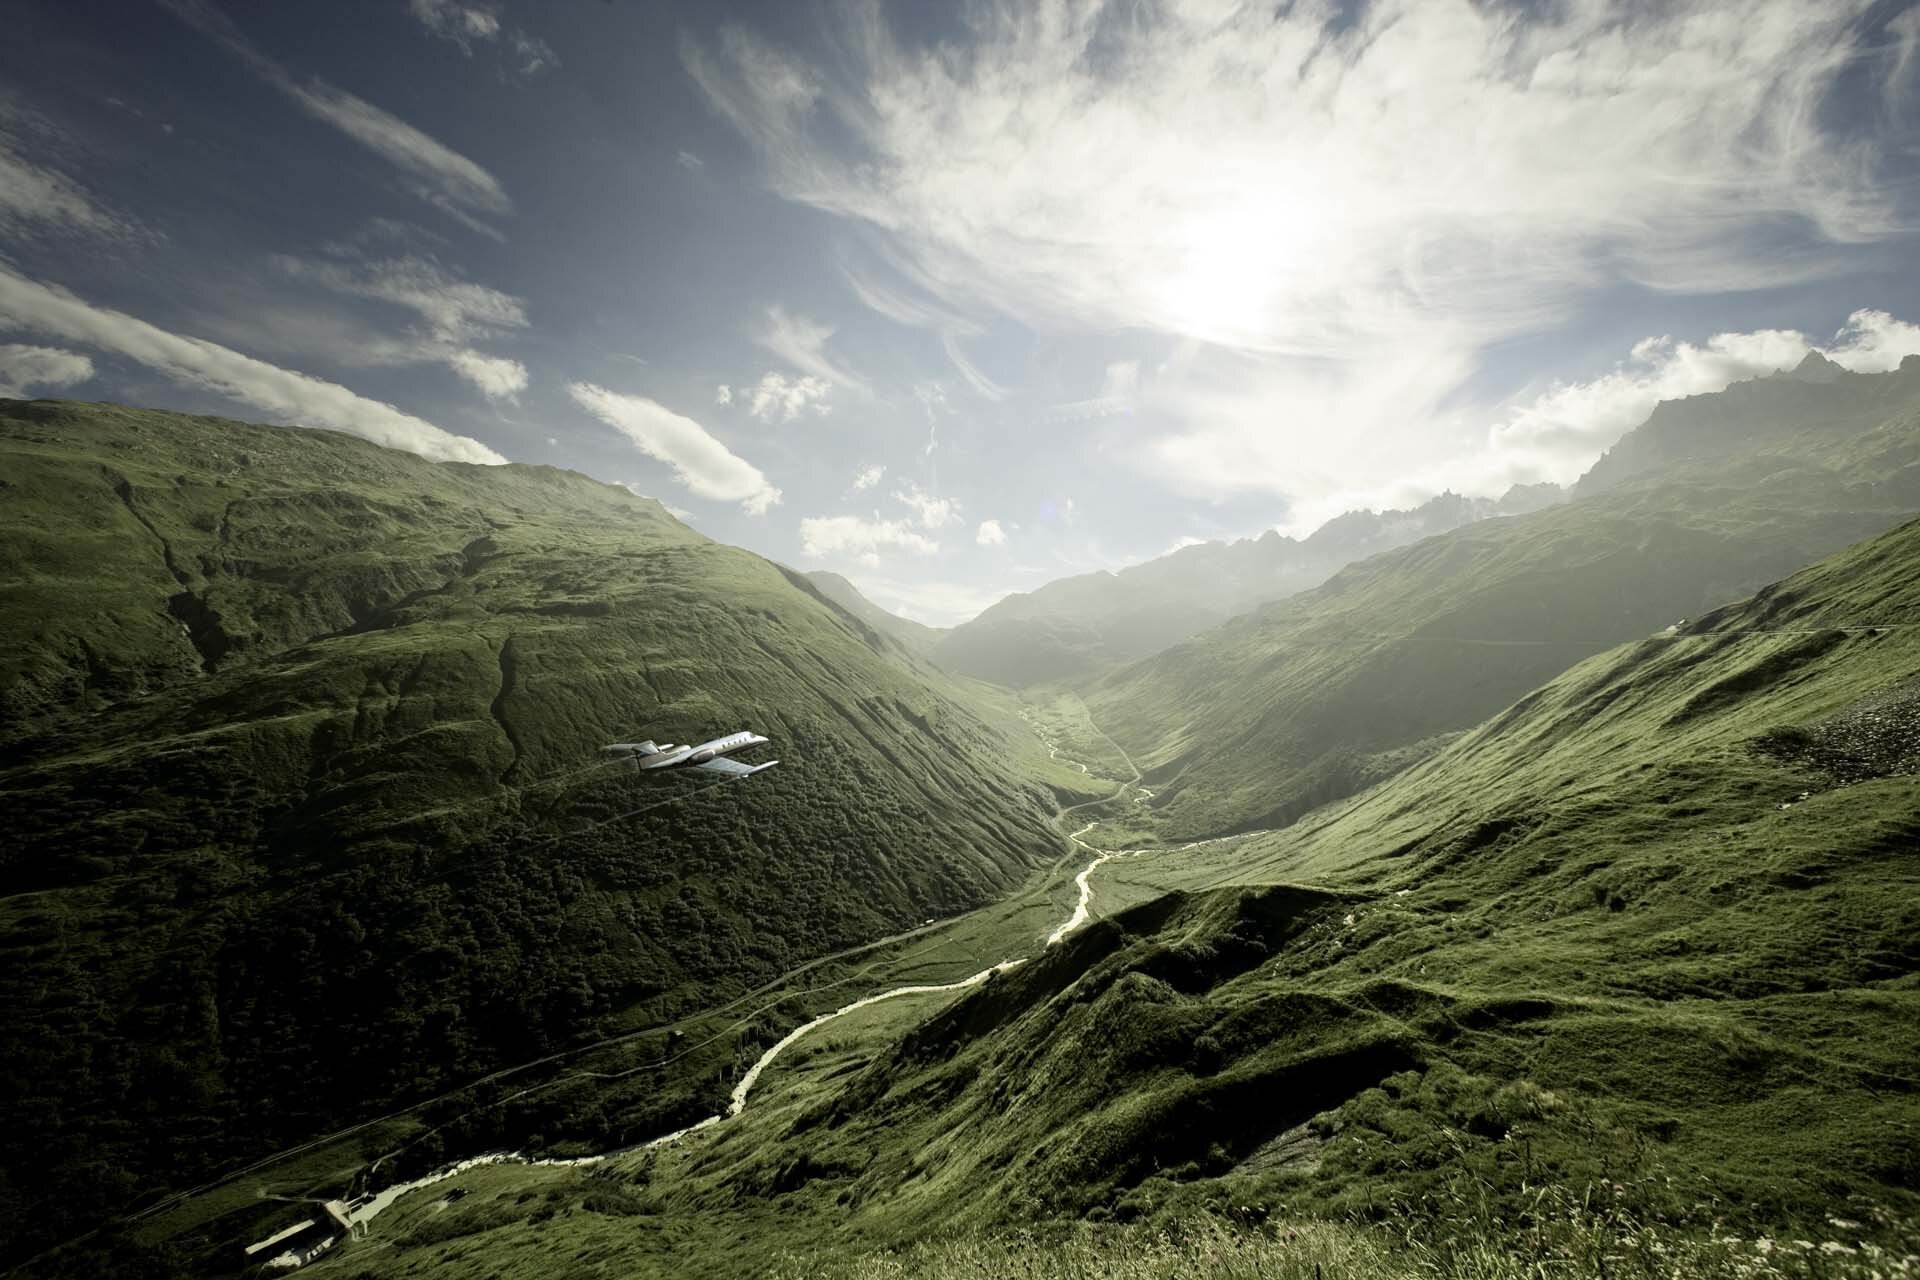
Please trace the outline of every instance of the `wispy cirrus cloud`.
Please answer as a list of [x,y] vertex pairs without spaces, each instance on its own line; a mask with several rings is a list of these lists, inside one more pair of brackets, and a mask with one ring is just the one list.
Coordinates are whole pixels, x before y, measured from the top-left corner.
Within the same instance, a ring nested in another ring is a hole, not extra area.
[[1007,393],[1005,388],[977,367],[969,358],[954,333],[948,332],[941,335],[942,347],[954,367],[975,393],[988,400],[995,401],[1003,399]]
[[108,240],[136,240],[147,235],[134,219],[109,207],[63,168],[62,159],[76,148],[72,139],[44,116],[0,94],[0,236],[13,243],[24,243],[51,233]]
[[525,366],[516,360],[475,350],[472,344],[523,329],[528,324],[522,299],[460,277],[430,258],[414,255],[368,260],[312,260],[283,255],[274,260],[285,274],[344,295],[383,303],[412,312],[422,326],[409,340],[365,344],[365,349],[381,363],[441,362],[490,398],[511,398],[527,387],[528,375]]
[[491,4],[464,3],[460,0],[408,0],[408,12],[429,32],[455,44],[470,56],[474,42],[494,41],[500,37],[502,29],[497,6]]
[[1755,239],[1780,218],[1802,220],[1839,241],[1885,235],[1898,221],[1861,148],[1821,132],[1808,113],[1854,56],[1867,1],[1738,0],[1627,14],[1604,5],[1569,6],[1523,18],[1457,0],[1377,0],[1344,23],[1342,5],[1169,5],[1153,13],[1074,3],[982,6],[965,48],[909,49],[898,43],[877,5],[846,10],[852,74],[832,75],[733,27],[714,52],[689,44],[684,60],[712,104],[760,149],[777,192],[885,230],[944,296],[986,301],[1023,317],[1057,316],[1105,326],[1141,326],[1249,350],[1341,355],[1355,343],[1439,317],[1491,336],[1540,321],[1565,285],[1624,273],[1672,287],[1692,274],[1758,270]]
[[1048,412],[1048,417],[1055,421],[1087,421],[1133,412],[1141,377],[1138,361],[1117,361],[1106,365],[1098,394],[1091,398],[1055,405]]
[[217,41],[264,81],[286,95],[306,112],[379,155],[401,173],[407,190],[472,229],[499,239],[501,232],[487,220],[510,217],[514,207],[501,183],[483,167],[392,114],[317,77],[300,77],[263,51],[225,15],[204,0],[160,0],[163,5],[182,20]]
[[756,467],[737,455],[695,421],[643,396],[618,393],[591,383],[574,382],[567,389],[576,403],[627,438],[638,450],[672,468],[674,479],[696,495],[718,501],[739,502],[748,514],[761,515],[780,502],[783,494]]
[[837,331],[834,327],[802,315],[790,313],[778,304],[765,309],[753,334],[755,341],[794,368],[827,384],[864,392],[867,388],[866,382],[836,361],[827,351],[827,345]]
[[334,383],[273,365],[209,341],[173,333],[127,314],[88,303],[62,288],[25,277],[0,264],[0,327],[38,334],[112,353],[148,367],[182,386],[215,392],[291,425],[332,428],[437,460],[498,464],[507,459],[477,440],[452,433],[383,402],[372,400]]
[[520,76],[529,77],[560,66],[558,57],[546,42],[520,28],[503,23],[500,5],[479,0],[408,0],[408,11],[429,33],[454,44],[470,58],[476,45],[497,45],[511,55],[510,68]]
[[[1138,404],[1159,436],[1141,455],[1177,490],[1209,498],[1255,490],[1303,497],[1425,466],[1449,449],[1459,392],[1493,344],[1562,327],[1620,288],[1715,294],[1818,279],[1834,271],[1840,250],[1913,232],[1898,184],[1881,181],[1887,123],[1822,110],[1871,42],[1889,50],[1871,66],[1893,103],[1911,96],[1911,41],[1867,0],[1683,0],[1667,6],[1487,6],[1467,0],[1307,0],[1284,6],[1205,2],[1142,6],[988,0],[967,10],[962,36],[930,46],[902,40],[879,4],[843,5],[834,62],[812,62],[737,26],[683,46],[683,62],[715,111],[755,147],[776,194],[838,216],[875,252],[842,269],[857,298],[890,319],[939,331],[964,379],[990,395],[945,319],[1001,314],[1035,329],[1152,333],[1174,344],[1175,356],[1129,391],[1061,407],[1087,417]],[[1314,441],[1334,422],[1351,447],[1335,458]]]

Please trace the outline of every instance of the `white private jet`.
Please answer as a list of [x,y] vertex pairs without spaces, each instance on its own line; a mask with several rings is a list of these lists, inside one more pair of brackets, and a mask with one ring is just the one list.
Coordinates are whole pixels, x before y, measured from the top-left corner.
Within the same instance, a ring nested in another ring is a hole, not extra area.
[[641,769],[655,769],[685,767],[698,768],[739,777],[749,776],[779,764],[778,759],[751,766],[728,758],[731,753],[765,744],[770,740],[747,730],[696,745],[657,744],[650,740],[632,743],[613,743],[602,749],[613,756],[633,758]]

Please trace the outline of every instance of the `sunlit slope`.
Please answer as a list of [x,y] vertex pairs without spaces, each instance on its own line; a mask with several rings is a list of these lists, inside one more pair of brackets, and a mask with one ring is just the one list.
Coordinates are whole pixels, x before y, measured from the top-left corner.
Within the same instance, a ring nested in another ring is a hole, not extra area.
[[[629,1019],[677,1010],[823,951],[984,900],[1055,849],[1050,798],[1010,771],[1006,737],[917,676],[874,634],[776,565],[687,531],[650,500],[554,469],[431,464],[347,437],[100,406],[0,403],[0,641],[10,736],[0,790],[10,832],[0,859],[5,1178],[0,1215],[16,1238],[51,1236],[152,1190],[572,1040],[620,1010]],[[614,738],[693,741],[740,727],[767,733],[782,767],[717,789],[711,775],[583,771]]]
[[1102,571],[1050,582],[1032,592],[1011,594],[973,619],[936,636],[931,655],[947,670],[1015,688],[1053,682],[1085,684],[1117,664],[1143,658],[1256,606],[1316,586],[1346,564],[1481,519],[1539,509],[1564,497],[1556,485],[1525,485],[1494,501],[1444,493],[1411,510],[1347,512],[1300,541],[1270,530],[1257,539],[1193,544],[1115,572]]
[[830,600],[856,618],[897,641],[914,654],[923,656],[943,635],[944,631],[888,612],[866,598],[842,575],[825,571],[813,571],[804,575],[811,584]]
[[[1726,453],[1728,433],[1716,428],[1684,459],[1670,445],[1662,465],[1622,475],[1614,485],[1583,485],[1576,501],[1524,516],[1478,523],[1350,567],[1316,590],[1254,612],[1116,674],[1088,696],[1095,717],[1162,786],[1158,803],[1174,833],[1199,834],[1285,824],[1315,805],[1359,790],[1585,657],[1727,602],[1920,510],[1920,360],[1898,372],[1811,384],[1784,378],[1746,387],[1726,410],[1736,416],[1771,384],[1806,415],[1798,432],[1772,421]],[[1802,403],[1811,394],[1834,402],[1817,414]],[[1695,406],[1689,420],[1719,422],[1708,406]]]
[[763,1138],[730,1147],[741,1184],[799,1163],[812,1174],[801,1201],[877,1237],[1058,1214],[1148,1218],[1203,1206],[1222,1213],[1476,1214],[1524,1222],[1545,1188],[1578,1201],[1594,1184],[1636,1216],[1704,1229],[1831,1231],[1826,1219],[1919,1209],[1920,859],[1920,523],[1912,523],[1695,623],[1681,636],[1611,651],[1578,666],[1396,780],[1259,843],[1160,852],[1102,870],[1188,887],[1121,912],[958,1002],[843,1084],[821,1080],[775,1123],[770,1094]]

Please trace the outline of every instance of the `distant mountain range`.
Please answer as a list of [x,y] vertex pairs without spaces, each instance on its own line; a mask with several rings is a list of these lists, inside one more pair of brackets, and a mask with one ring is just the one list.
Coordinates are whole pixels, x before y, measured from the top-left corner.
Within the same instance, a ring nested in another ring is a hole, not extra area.
[[1010,594],[974,618],[951,628],[934,628],[893,615],[869,601],[842,575],[823,571],[807,574],[830,599],[948,671],[1017,689],[1060,681],[1084,683],[1126,663],[1138,661],[1254,608],[1317,587],[1349,564],[1487,519],[1530,514],[1570,499],[1590,495],[1633,474],[1710,459],[1775,434],[1821,429],[1837,437],[1856,431],[1886,407],[1869,395],[1839,407],[1825,389],[1857,377],[1818,353],[1809,353],[1795,370],[1733,385],[1723,393],[1661,403],[1645,424],[1619,441],[1570,491],[1550,483],[1516,485],[1498,499],[1472,498],[1446,492],[1412,509],[1346,512],[1301,540],[1271,530],[1257,538],[1197,543],[1133,566],[1057,579],[1030,592]]
[[1911,357],[1896,371],[1865,376],[1818,365],[1661,406],[1575,485],[1572,500],[1515,519],[1479,522],[1348,566],[1320,587],[1253,611],[1105,677],[1088,695],[1095,718],[1159,784],[1155,802],[1176,833],[1198,835],[1278,825],[1406,767],[1450,733],[1463,730],[1585,657],[1711,609],[1920,512],[1920,357]]
[[1088,679],[1109,667],[1142,658],[1260,604],[1316,586],[1348,563],[1480,520],[1525,513],[1565,499],[1558,485],[1520,485],[1494,501],[1445,493],[1411,510],[1349,511],[1301,540],[1270,531],[1257,538],[1190,545],[1135,566],[1066,578],[1003,599],[973,619],[935,636],[925,650],[945,670],[1016,688],[1054,681]]
[[936,628],[890,613],[867,599],[844,576],[828,571],[813,571],[804,575],[824,596],[863,622],[897,641],[917,655],[927,655],[945,633],[942,629]]

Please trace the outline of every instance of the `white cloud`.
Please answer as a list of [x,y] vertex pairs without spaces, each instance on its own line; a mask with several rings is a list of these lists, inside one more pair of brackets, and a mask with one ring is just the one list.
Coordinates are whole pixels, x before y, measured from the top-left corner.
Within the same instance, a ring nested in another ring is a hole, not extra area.
[[87,381],[94,376],[94,363],[85,355],[61,349],[19,344],[0,344],[0,397],[25,398],[35,389],[61,389]]
[[885,283],[875,274],[849,257],[843,256],[840,265],[844,277],[857,298],[870,309],[896,323],[907,327],[936,329],[946,335],[963,336],[979,332],[979,324],[944,305],[921,286],[911,283],[912,269],[902,269],[896,263],[896,273],[910,281],[901,288]]
[[1699,345],[1664,336],[1642,340],[1616,369],[1592,379],[1550,388],[1490,427],[1489,443],[1503,470],[1520,478],[1542,477],[1564,482],[1575,478],[1609,446],[1646,419],[1658,402],[1719,391],[1735,382],[1791,369],[1815,351],[1854,372],[1883,372],[1897,367],[1906,355],[1920,352],[1920,326],[1903,322],[1883,311],[1857,311],[1824,347],[1795,330],[1771,330],[1714,334]]
[[521,362],[507,358],[489,355],[470,349],[462,349],[450,352],[446,359],[451,368],[490,399],[511,399],[527,388],[529,380],[527,369]]
[[976,297],[1025,317],[1064,316],[1103,327],[1143,326],[1249,349],[1333,354],[1439,315],[1493,335],[1540,322],[1557,290],[1612,265],[1649,280],[1751,258],[1754,233],[1781,217],[1804,218],[1835,239],[1859,239],[1892,229],[1891,207],[1859,152],[1821,133],[1811,110],[1849,62],[1864,1],[1734,0],[1627,13],[1601,3],[1560,6],[1525,20],[1463,0],[1379,0],[1358,12],[1320,2],[1286,6],[1166,5],[1155,13],[1058,3],[983,5],[967,48],[925,53],[897,44],[878,6],[852,9],[848,73],[830,75],[733,27],[716,54],[690,44],[686,64],[715,107],[759,147],[780,194],[880,228],[950,297]]
[[[981,387],[943,316],[1000,313],[1037,330],[1149,331],[1176,342],[1172,369],[1122,373],[1060,416],[1091,417],[1134,407],[1173,427],[1141,455],[1176,490],[1208,498],[1255,490],[1312,498],[1437,464],[1485,429],[1461,418],[1457,395],[1492,344],[1565,326],[1621,284],[1678,293],[1753,289],[1830,274],[1839,248],[1905,232],[1874,121],[1825,108],[1847,68],[1861,65],[1866,0],[1681,0],[1665,5],[1488,6],[1471,0],[1129,5],[985,0],[968,10],[966,39],[933,46],[896,40],[882,5],[848,5],[832,63],[810,63],[736,26],[682,49],[686,66],[714,108],[754,146],[778,195],[841,217],[910,290],[842,264],[853,292],[881,315],[941,331],[962,375]],[[1906,42],[1873,65],[1892,67]]]
[[732,388],[726,384],[721,384],[716,388],[715,401],[716,405],[724,407],[732,404],[734,396]]
[[807,411],[822,417],[831,411],[825,399],[830,389],[830,383],[810,374],[790,380],[777,372],[768,371],[750,393],[750,415],[761,420],[789,422]]
[[520,298],[456,277],[429,258],[411,256],[356,263],[310,261],[281,255],[275,262],[288,274],[345,295],[380,301],[414,313],[423,321],[424,330],[413,343],[362,343],[362,356],[384,363],[442,362],[491,398],[511,398],[527,387],[527,370],[521,362],[476,351],[465,344],[524,328],[528,322]]
[[1911,92],[1912,85],[1909,76],[1915,64],[1916,49],[1920,47],[1920,8],[1909,8],[1886,23],[1886,34],[1894,39],[1893,58],[1882,85],[1884,103],[1888,113],[1896,118],[1904,117],[1905,95]]
[[142,364],[183,385],[224,395],[294,425],[334,428],[433,459],[496,464],[507,460],[480,442],[452,433],[382,402],[367,399],[339,385],[275,366],[208,341],[174,334],[121,312],[93,306],[64,290],[23,277],[0,265],[0,325],[109,351]]
[[826,352],[826,345],[836,332],[834,328],[800,315],[791,315],[777,304],[766,308],[762,321],[754,336],[758,343],[795,368],[824,382],[864,391],[866,383],[836,363]]
[[983,546],[1000,546],[1006,543],[1007,535],[1000,522],[994,518],[980,522],[976,535],[976,544]]
[[509,47],[518,60],[516,72],[524,77],[531,77],[559,66],[560,61],[555,51],[543,40],[524,31],[516,30],[509,37]]
[[704,167],[704,161],[695,153],[682,149],[677,151],[675,161],[681,167],[691,170],[697,170]]
[[476,43],[502,42],[514,56],[513,69],[519,75],[529,77],[559,65],[558,57],[544,41],[520,29],[505,27],[501,21],[499,4],[479,0],[409,0],[408,10],[429,33],[456,44],[464,54],[471,56]]
[[0,134],[0,227],[10,239],[26,236],[31,228],[49,226],[64,230],[116,234],[120,223],[96,204],[78,184],[51,169],[35,165],[11,149],[5,136]]
[[857,471],[852,482],[853,490],[866,490],[875,487],[884,476],[886,468],[881,464],[874,464],[863,467]]
[[1813,349],[1803,334],[1791,330],[1715,334],[1699,345],[1664,336],[1642,340],[1615,370],[1590,380],[1554,386],[1491,427],[1488,437],[1496,453],[1536,455],[1545,469],[1559,472],[1558,479],[1571,479],[1603,450],[1646,418],[1660,401],[1722,390],[1733,382],[1794,367]]
[[938,448],[938,420],[942,413],[952,413],[943,385],[938,382],[922,382],[913,387],[914,396],[923,408],[928,424],[927,442],[923,449],[923,456],[931,458]]
[[[1920,352],[1920,325],[1898,320],[1885,311],[1862,310],[1854,312],[1825,352],[1828,357],[1852,371],[1862,373],[1884,372],[1897,368],[1906,356]],[[1907,16],[1920,19],[1920,10],[1913,10]]]
[[987,399],[996,401],[1005,397],[1006,390],[973,364],[965,354],[956,337],[951,333],[942,333],[941,338],[943,349],[951,362],[976,393]]
[[498,39],[502,30],[496,6],[460,2],[456,0],[409,0],[408,11],[431,32],[456,44],[465,52],[470,54],[472,42]]
[[434,336],[454,342],[524,328],[527,323],[523,300],[500,291],[459,278],[429,258],[412,255],[357,264],[310,261],[283,255],[275,260],[287,273],[347,295],[381,301],[409,310],[420,316]]
[[131,220],[108,209],[81,184],[53,166],[50,153],[71,151],[72,141],[47,119],[0,97],[0,237],[18,243],[46,230],[110,239],[132,238],[142,234]]
[[258,76],[288,96],[304,110],[381,156],[406,176],[408,190],[474,230],[497,236],[498,232],[482,219],[510,216],[513,204],[496,178],[478,164],[389,113],[318,78],[299,78],[243,35],[230,19],[203,0],[162,0],[166,7],[186,22],[219,42]]
[[645,397],[615,393],[593,384],[576,382],[569,385],[569,393],[579,405],[628,438],[642,452],[671,466],[676,480],[698,496],[719,501],[738,501],[749,514],[759,515],[780,502],[782,494],[758,469],[732,452],[696,422]]
[[1138,361],[1118,361],[1105,366],[1100,393],[1093,398],[1056,405],[1048,413],[1049,419],[1057,421],[1089,420],[1133,412],[1137,397],[1140,371]]
[[804,554],[814,557],[845,556],[869,565],[879,564],[882,549],[897,548],[919,555],[930,555],[938,551],[939,544],[917,531],[909,522],[847,515],[822,517],[806,517],[799,524]]
[[1815,352],[1855,373],[1875,373],[1896,368],[1907,355],[1920,354],[1920,327],[1878,310],[1856,311],[1825,346],[1792,329],[1717,333],[1698,343],[1661,336],[1641,340],[1614,369],[1590,379],[1556,384],[1510,407],[1486,428],[1481,447],[1463,449],[1456,457],[1403,468],[1384,458],[1360,483],[1327,489],[1294,506],[1283,530],[1303,534],[1343,511],[1361,508],[1381,509],[1414,505],[1445,489],[1483,496],[1495,496],[1514,483],[1548,480],[1569,484],[1620,438],[1646,420],[1659,402],[1721,391],[1736,382],[1791,370]]
[[950,499],[935,497],[926,493],[916,485],[910,484],[903,490],[895,491],[894,498],[912,510],[919,525],[925,528],[939,528],[958,519],[959,505]]

